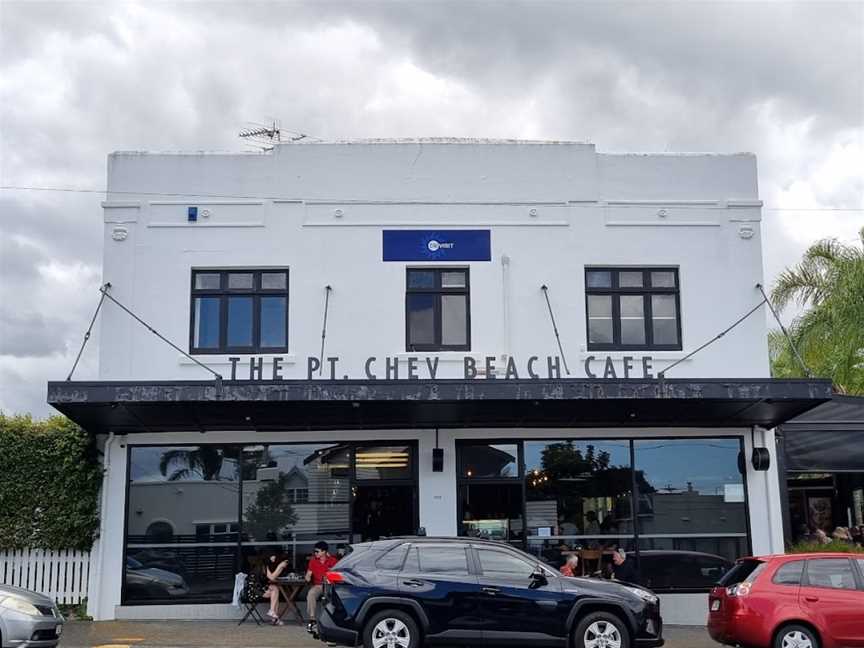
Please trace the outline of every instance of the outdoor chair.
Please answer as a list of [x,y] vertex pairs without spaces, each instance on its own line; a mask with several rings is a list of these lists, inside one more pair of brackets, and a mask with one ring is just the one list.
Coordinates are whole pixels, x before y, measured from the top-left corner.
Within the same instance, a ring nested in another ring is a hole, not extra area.
[[258,604],[266,601],[263,595],[267,587],[254,573],[248,575],[244,586],[240,595],[240,601],[246,610],[244,615],[238,624],[241,625],[250,617],[260,626],[265,621],[257,607]]

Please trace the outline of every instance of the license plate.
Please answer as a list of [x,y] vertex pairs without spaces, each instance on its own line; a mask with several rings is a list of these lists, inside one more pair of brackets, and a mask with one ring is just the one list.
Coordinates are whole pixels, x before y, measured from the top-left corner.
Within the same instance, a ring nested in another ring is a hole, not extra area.
[[63,628],[62,624],[55,627],[55,632],[58,637],[62,634]]
[[720,604],[721,606],[720,600],[713,600],[711,603],[710,610],[712,611],[716,611],[720,610]]

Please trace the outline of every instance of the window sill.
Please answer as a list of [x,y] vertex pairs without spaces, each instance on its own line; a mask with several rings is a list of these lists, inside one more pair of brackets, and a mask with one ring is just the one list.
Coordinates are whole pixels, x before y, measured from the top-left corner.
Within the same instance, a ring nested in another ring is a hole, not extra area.
[[[264,358],[265,363],[269,363],[273,358],[277,357],[282,358],[282,366],[294,365],[297,361],[296,355],[288,353],[252,353],[207,354],[190,354],[197,360],[203,364],[209,366],[231,366],[230,357],[239,357],[242,361],[250,357],[260,358]],[[178,364],[182,366],[191,365],[197,365],[197,363],[185,356],[178,356]]]
[[411,357],[415,357],[419,359],[430,358],[438,358],[440,362],[447,363],[463,363],[466,356],[470,356],[477,360],[479,365],[481,361],[485,361],[486,354],[482,353],[467,351],[423,351],[401,352],[394,354],[399,360],[406,360]]
[[[681,360],[691,352],[682,350],[680,351],[656,350],[646,349],[619,351],[620,350],[604,350],[588,351],[584,347],[580,349],[579,356],[580,360],[584,360],[591,356],[595,358],[604,358],[608,356],[614,360],[621,360],[625,357],[632,357],[630,358],[649,356],[655,360],[668,361],[674,361]],[[692,361],[693,357],[687,358],[686,362]]]

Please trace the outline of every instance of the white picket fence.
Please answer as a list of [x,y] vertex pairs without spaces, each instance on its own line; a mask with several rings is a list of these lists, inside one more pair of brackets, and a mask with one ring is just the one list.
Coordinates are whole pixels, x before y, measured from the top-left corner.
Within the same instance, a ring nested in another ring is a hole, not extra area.
[[46,594],[61,604],[76,604],[82,602],[87,596],[90,556],[89,552],[69,550],[57,550],[26,549],[15,551],[0,551],[0,584],[16,586]]

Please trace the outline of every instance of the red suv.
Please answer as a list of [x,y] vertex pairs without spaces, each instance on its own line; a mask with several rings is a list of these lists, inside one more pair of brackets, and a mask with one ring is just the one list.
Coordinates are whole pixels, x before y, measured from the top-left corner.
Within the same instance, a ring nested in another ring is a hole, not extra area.
[[709,599],[708,631],[713,639],[724,644],[761,648],[834,648],[864,646],[864,554],[813,553],[747,558],[739,560],[711,592]]

